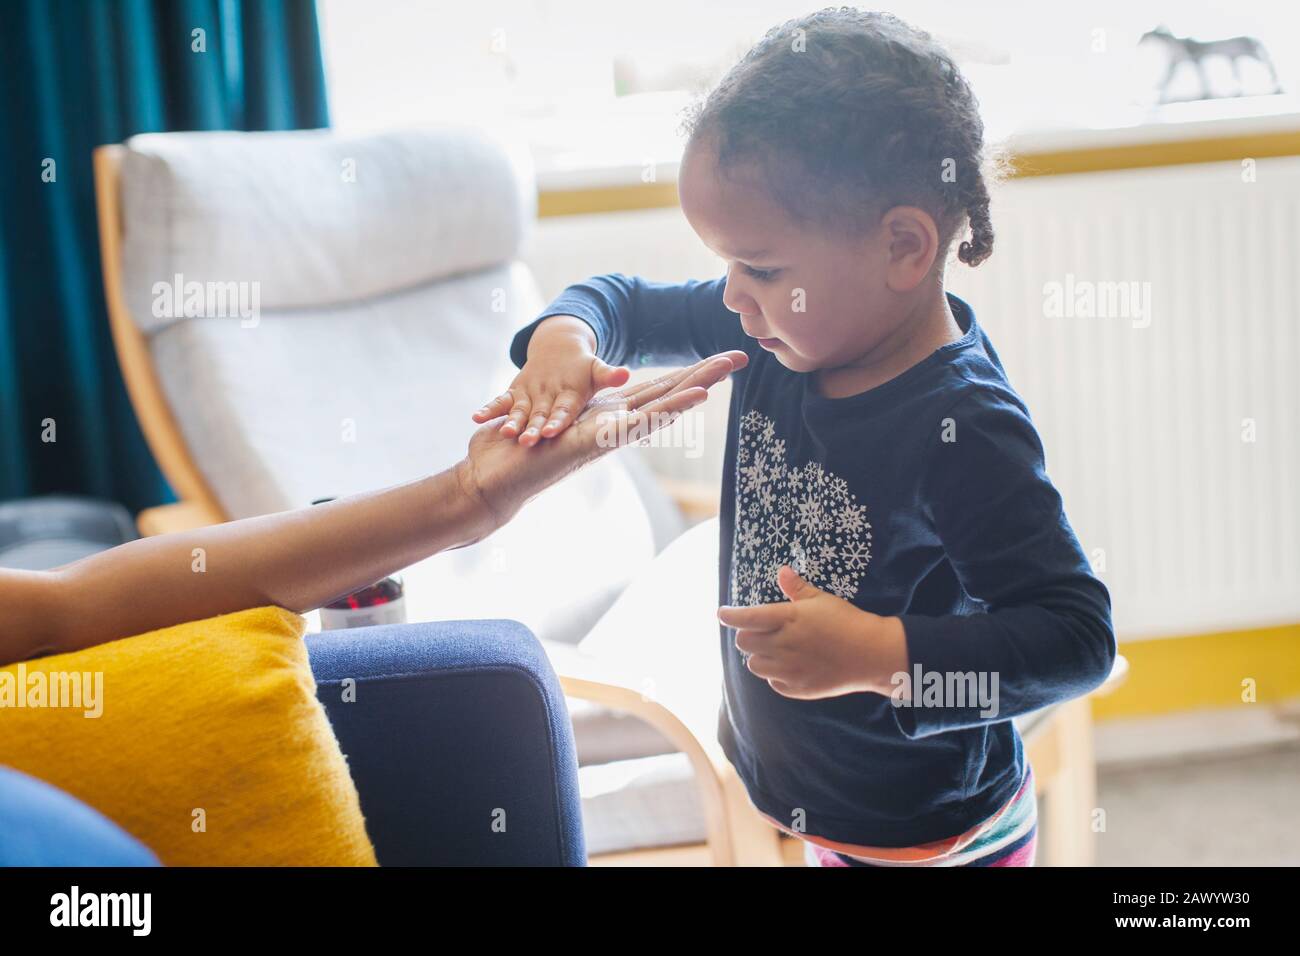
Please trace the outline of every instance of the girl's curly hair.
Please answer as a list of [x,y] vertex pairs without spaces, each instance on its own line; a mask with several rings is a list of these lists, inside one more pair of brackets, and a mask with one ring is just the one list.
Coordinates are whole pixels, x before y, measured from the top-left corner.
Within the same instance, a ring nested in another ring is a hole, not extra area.
[[845,8],[829,8],[785,23],[769,31],[688,114],[684,128],[693,142],[707,136],[716,146],[721,169],[745,166],[757,169],[776,200],[795,220],[837,226],[848,234],[861,234],[894,205],[916,205],[934,215],[944,251],[967,219],[972,236],[958,246],[958,259],[974,267],[991,255],[994,238],[987,181],[999,175],[1002,159],[985,153],[983,124],[973,92],[947,51],[928,34],[889,14]]

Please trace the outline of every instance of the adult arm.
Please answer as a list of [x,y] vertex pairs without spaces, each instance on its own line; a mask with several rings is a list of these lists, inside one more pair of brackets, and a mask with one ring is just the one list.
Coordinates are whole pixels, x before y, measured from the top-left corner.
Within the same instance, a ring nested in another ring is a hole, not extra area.
[[744,355],[715,357],[634,388],[598,397],[564,435],[537,448],[526,448],[500,434],[495,421],[476,430],[464,459],[445,471],[387,489],[355,495],[320,505],[133,541],[50,571],[37,572],[0,569],[0,605],[7,610],[0,628],[0,665],[49,653],[62,653],[180,623],[258,606],[277,605],[301,614],[441,551],[463,547],[487,537],[541,491],[619,445],[636,441],[707,397],[707,389],[744,364]]

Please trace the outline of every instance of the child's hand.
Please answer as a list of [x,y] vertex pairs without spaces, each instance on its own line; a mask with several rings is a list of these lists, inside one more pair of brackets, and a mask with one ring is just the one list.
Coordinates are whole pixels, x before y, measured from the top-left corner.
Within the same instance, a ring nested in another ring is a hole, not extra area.
[[778,584],[790,601],[747,607],[720,607],[718,617],[723,624],[737,629],[735,646],[748,656],[747,668],[784,696],[809,700],[867,691],[890,695],[892,691],[891,676],[909,669],[906,638],[901,619],[870,614],[804,580],[788,565],[778,571]]
[[507,413],[509,417],[499,429],[505,437],[518,436],[519,443],[530,447],[545,438],[555,437],[570,425],[596,392],[607,387],[619,387],[627,382],[631,372],[625,367],[611,367],[595,356],[595,334],[585,322],[572,316],[553,316],[538,326],[529,342],[527,361],[506,392],[489,402],[471,417],[480,424]]
[[610,392],[593,400],[560,436],[535,448],[523,448],[512,437],[504,436],[495,421],[479,428],[471,438],[466,458],[456,468],[466,498],[481,505],[487,522],[493,528],[504,526],[530,499],[587,463],[670,424],[685,411],[708,398],[708,389],[748,363],[747,354],[738,351],[718,354],[636,386]]

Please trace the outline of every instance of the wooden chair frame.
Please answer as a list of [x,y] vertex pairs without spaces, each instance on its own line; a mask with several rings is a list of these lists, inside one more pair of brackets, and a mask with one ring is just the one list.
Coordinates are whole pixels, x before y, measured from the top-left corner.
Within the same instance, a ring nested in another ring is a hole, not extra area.
[[[762,818],[749,799],[742,781],[715,741],[715,726],[692,726],[669,709],[645,697],[638,675],[624,673],[566,643],[543,642],[566,695],[633,714],[657,729],[692,762],[708,831],[706,844],[692,848],[700,862],[717,866],[786,864],[780,832]],[[93,162],[104,282],[112,339],[131,402],[150,450],[181,501],[143,510],[137,519],[142,535],[158,534],[221,523],[228,518],[195,462],[162,390],[145,337],[131,317],[123,292],[121,271],[122,237],[119,173],[125,147],[107,144],[94,150]],[[1048,795],[1046,813],[1041,824],[1042,840],[1055,864],[1089,865],[1094,859],[1088,819],[1096,800],[1090,703],[1086,696],[1062,704],[1026,734],[1025,746],[1037,780],[1037,792]],[[673,852],[658,848],[593,858],[593,863],[654,863]],[[1122,681],[1128,665],[1121,656],[1109,680],[1093,694],[1107,693]],[[700,518],[696,494],[687,501],[689,512]]]

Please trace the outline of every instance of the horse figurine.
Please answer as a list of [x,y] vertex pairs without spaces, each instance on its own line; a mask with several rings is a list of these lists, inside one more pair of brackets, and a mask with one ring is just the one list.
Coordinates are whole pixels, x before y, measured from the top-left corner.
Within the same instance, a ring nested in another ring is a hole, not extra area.
[[1242,58],[1249,58],[1263,64],[1269,72],[1274,86],[1273,93],[1283,92],[1274,65],[1260,40],[1247,36],[1239,36],[1213,41],[1200,41],[1187,37],[1176,37],[1164,24],[1142,35],[1138,44],[1153,42],[1164,48],[1169,54],[1169,65],[1160,83],[1159,103],[1169,102],[1166,96],[1169,85],[1178,66],[1186,62],[1192,63],[1200,80],[1201,95],[1195,99],[1208,99],[1214,96],[1202,62],[1206,57],[1223,56],[1230,60],[1233,75],[1238,85],[1237,95],[1241,95],[1242,84],[1238,61]]

